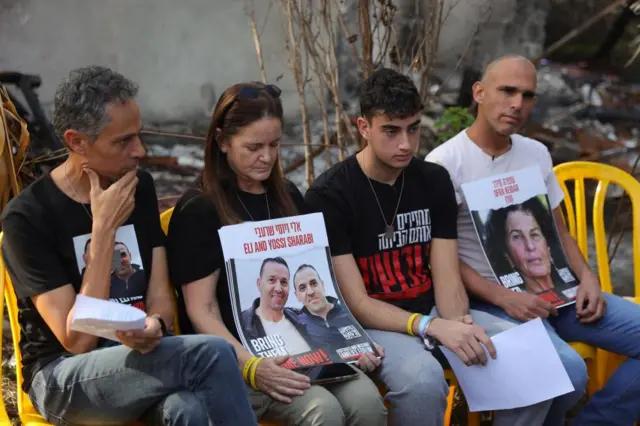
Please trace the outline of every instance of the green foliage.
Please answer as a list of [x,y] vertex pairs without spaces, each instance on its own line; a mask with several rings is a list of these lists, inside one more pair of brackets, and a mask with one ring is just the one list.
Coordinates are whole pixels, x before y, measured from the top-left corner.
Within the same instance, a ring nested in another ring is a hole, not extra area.
[[467,108],[455,106],[457,107],[450,107],[445,110],[442,118],[434,123],[439,130],[438,135],[438,142],[441,143],[449,139],[457,134],[464,129],[470,126],[473,122],[474,118]]

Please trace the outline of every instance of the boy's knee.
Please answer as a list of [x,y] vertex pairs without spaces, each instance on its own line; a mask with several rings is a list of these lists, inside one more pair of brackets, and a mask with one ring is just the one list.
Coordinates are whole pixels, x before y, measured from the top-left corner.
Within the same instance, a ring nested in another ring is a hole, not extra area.
[[437,407],[446,407],[449,388],[444,376],[444,370],[437,360],[428,354],[417,353],[389,374],[394,377],[389,389],[390,393],[395,394],[395,398],[401,398],[414,401],[419,406],[424,406],[425,410],[435,409]]

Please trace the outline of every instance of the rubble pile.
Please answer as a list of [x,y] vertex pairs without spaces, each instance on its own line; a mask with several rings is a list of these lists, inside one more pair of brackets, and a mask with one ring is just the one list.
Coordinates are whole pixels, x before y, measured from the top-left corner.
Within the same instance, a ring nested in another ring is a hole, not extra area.
[[[638,158],[640,134],[640,83],[622,82],[617,76],[590,71],[578,65],[565,65],[541,61],[539,68],[539,77],[536,106],[523,133],[540,141],[548,147],[556,164],[568,161],[581,160],[604,162],[638,175],[640,168],[632,169]],[[191,135],[164,137],[146,133],[144,140],[150,150],[144,165],[153,175],[157,182],[159,198],[173,197],[181,193],[193,180],[204,164],[204,138]],[[304,150],[301,125],[288,123],[284,129],[281,154],[283,167],[287,172],[287,177],[304,191],[306,187],[304,172]],[[454,104],[459,90],[459,84],[451,84],[441,90],[434,86],[435,96],[431,99],[423,120],[423,144],[421,154],[430,150],[436,145],[438,130],[433,124],[442,114],[445,108]],[[324,127],[320,117],[311,117],[311,128],[314,157],[314,168],[316,176],[339,160],[337,146],[324,147]],[[357,144],[350,144],[343,149],[345,157],[357,150]],[[357,132],[355,125],[351,130]],[[335,132],[335,125],[330,131]]]
[[[597,161],[613,165],[631,173],[638,158],[638,146],[640,135],[640,84],[621,81],[617,76],[589,71],[578,65],[564,65],[542,62],[539,72],[538,100],[529,125],[525,130],[526,134],[539,140],[548,146],[556,163],[575,160]],[[636,169],[632,173],[637,174],[640,170]]]

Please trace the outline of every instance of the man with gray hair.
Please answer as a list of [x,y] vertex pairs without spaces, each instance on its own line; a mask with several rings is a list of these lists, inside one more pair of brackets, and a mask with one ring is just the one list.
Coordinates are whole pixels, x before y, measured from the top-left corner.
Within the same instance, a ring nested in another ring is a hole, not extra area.
[[[59,86],[55,95],[53,124],[58,134],[67,146],[70,155],[63,164],[38,179],[11,201],[3,213],[2,222],[4,231],[2,254],[17,296],[20,314],[23,387],[36,409],[49,422],[56,424],[115,424],[143,420],[150,424],[257,425],[232,345],[215,336],[170,336],[173,313],[164,244],[153,180],[149,174],[136,168],[145,151],[140,139],[141,119],[136,99],[137,85],[109,68],[92,66],[74,70]],[[110,299],[112,262],[117,233],[123,227],[133,227],[146,281],[145,289],[135,285],[122,301],[144,299],[147,316],[145,329],[137,331],[116,332],[119,343],[74,330],[72,326],[77,294],[105,300]],[[88,256],[92,260],[81,275],[73,243],[91,237]]]

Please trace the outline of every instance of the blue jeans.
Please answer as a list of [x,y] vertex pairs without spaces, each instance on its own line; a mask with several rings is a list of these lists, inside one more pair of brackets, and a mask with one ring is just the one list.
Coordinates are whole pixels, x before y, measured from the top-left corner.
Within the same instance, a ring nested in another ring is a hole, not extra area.
[[[567,342],[583,342],[602,349],[629,357],[614,373],[603,388],[594,394],[571,424],[575,426],[631,426],[640,416],[640,305],[611,294],[604,293],[607,304],[605,315],[600,321],[590,324],[581,324],[577,318],[575,304],[561,308],[557,317],[549,317],[544,323],[575,388],[574,392],[556,398],[546,419],[545,426],[563,425],[566,412],[576,404],[585,392],[587,381],[586,365],[577,352],[573,350]],[[519,323],[507,315],[501,308],[472,299],[471,306],[475,309],[485,311],[502,318]]]
[[35,408],[47,421],[56,425],[107,425],[124,424],[139,420],[155,425],[257,425],[257,421],[248,398],[247,388],[240,373],[234,348],[221,338],[201,335],[165,337],[154,350],[146,354],[141,354],[122,345],[96,350],[83,354],[60,358],[48,364],[34,376],[29,392],[29,396]]

